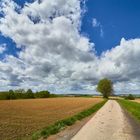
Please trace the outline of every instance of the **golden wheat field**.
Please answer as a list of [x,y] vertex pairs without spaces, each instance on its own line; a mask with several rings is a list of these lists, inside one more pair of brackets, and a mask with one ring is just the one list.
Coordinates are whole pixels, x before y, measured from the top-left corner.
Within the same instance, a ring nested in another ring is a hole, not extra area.
[[39,99],[18,100],[10,100],[0,101],[0,139],[5,140],[11,140],[24,138],[30,136],[31,136],[32,133],[57,121],[71,116],[103,100],[104,99],[98,98],[84,98],[76,97],[78,98],[71,97],[67,97],[69,98],[59,98]]

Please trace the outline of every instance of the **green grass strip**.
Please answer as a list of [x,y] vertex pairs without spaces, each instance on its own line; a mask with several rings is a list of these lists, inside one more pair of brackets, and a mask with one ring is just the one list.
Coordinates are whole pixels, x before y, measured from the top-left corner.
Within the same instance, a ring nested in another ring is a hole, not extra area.
[[132,114],[133,117],[139,121],[140,121],[140,103],[134,102],[129,100],[121,99],[117,101],[119,102],[118,103],[131,114]]
[[58,121],[52,125],[49,126],[37,132],[32,135],[32,140],[37,140],[42,137],[44,138],[48,138],[51,135],[55,134],[59,132],[65,128],[67,126],[73,125],[76,121],[81,120],[86,117],[91,115],[91,114],[96,112],[97,111],[104,105],[107,100],[105,100],[101,102],[96,104],[90,108],[83,111],[73,116],[63,120]]

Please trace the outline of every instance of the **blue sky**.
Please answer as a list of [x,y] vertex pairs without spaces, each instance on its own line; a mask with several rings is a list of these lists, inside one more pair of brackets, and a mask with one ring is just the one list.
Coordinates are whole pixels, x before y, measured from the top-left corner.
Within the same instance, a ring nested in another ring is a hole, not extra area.
[[85,4],[79,0],[35,0],[2,0],[0,3],[0,81],[1,83],[0,90],[18,89],[22,88],[26,89],[30,88],[34,90],[42,90],[46,89],[56,93],[96,93],[96,87],[99,80],[103,78],[108,78],[112,80],[114,84],[114,89],[116,93],[139,93],[140,87],[140,66],[139,62],[140,56],[140,7],[139,9],[140,1],[138,0],[85,0]]
[[[127,39],[138,38],[140,37],[140,33],[139,29],[140,23],[140,10],[139,5],[140,7],[140,1],[138,0],[89,0],[87,2],[86,1],[87,11],[83,18],[82,27],[81,31],[89,36],[90,40],[94,42],[96,45],[95,47],[98,54],[100,54],[104,51],[112,48],[119,44],[121,38],[123,37]],[[93,18],[96,18],[98,22],[102,25],[103,34],[104,34],[102,38],[100,35],[100,27],[94,28],[92,26],[92,22],[91,22]]]
[[[103,52],[114,47],[119,44],[121,38],[124,37],[125,39],[129,39],[138,38],[140,37],[139,25],[140,25],[140,14],[140,7],[139,9],[140,1],[138,0],[106,0],[87,0],[86,2],[86,6],[87,10],[83,17],[82,22],[81,30],[81,34],[85,35],[89,37],[90,41],[95,43],[95,47],[97,54],[98,55],[99,55]],[[7,52],[4,53],[7,53],[12,54],[16,56],[16,51],[18,51],[15,46],[15,42],[14,44],[13,41],[8,38],[4,38],[3,36],[0,36],[0,44],[7,43],[9,47]],[[33,2],[33,0],[16,0],[14,1],[22,7],[23,7],[26,2],[30,2],[29,3]],[[100,25],[101,26],[95,27],[93,27],[92,22],[93,17],[94,18],[95,18]],[[103,33],[103,35],[101,35],[101,34],[101,29]],[[4,56],[0,56],[1,59]]]

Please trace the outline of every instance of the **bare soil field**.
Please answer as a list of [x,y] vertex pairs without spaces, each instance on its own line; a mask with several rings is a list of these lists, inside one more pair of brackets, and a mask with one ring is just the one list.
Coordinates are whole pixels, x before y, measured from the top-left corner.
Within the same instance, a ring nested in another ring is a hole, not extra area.
[[49,125],[57,121],[71,116],[85,109],[89,108],[95,104],[98,103],[104,99],[100,98],[84,98],[76,97],[78,98],[70,97],[68,98],[58,98],[42,99],[38,99],[18,100],[10,100],[0,101],[0,139],[9,140],[19,139],[24,138],[29,136],[34,132],[48,126]]
[[140,103],[140,99],[134,99],[136,100],[131,100],[138,103]]

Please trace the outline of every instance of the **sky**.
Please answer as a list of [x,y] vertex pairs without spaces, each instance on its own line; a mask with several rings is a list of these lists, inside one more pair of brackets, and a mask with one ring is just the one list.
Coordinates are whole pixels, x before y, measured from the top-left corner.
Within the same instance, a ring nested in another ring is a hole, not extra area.
[[19,89],[23,88],[26,89],[30,88],[35,91],[44,90],[48,90],[54,93],[97,93],[96,89],[98,81],[103,78],[108,78],[112,80],[114,85],[114,90],[116,94],[127,94],[125,93],[139,94],[140,88],[140,62],[139,64],[140,56],[140,7],[139,9],[140,1],[138,0],[66,0],[9,0],[1,0],[0,3],[0,84],[0,90]]

